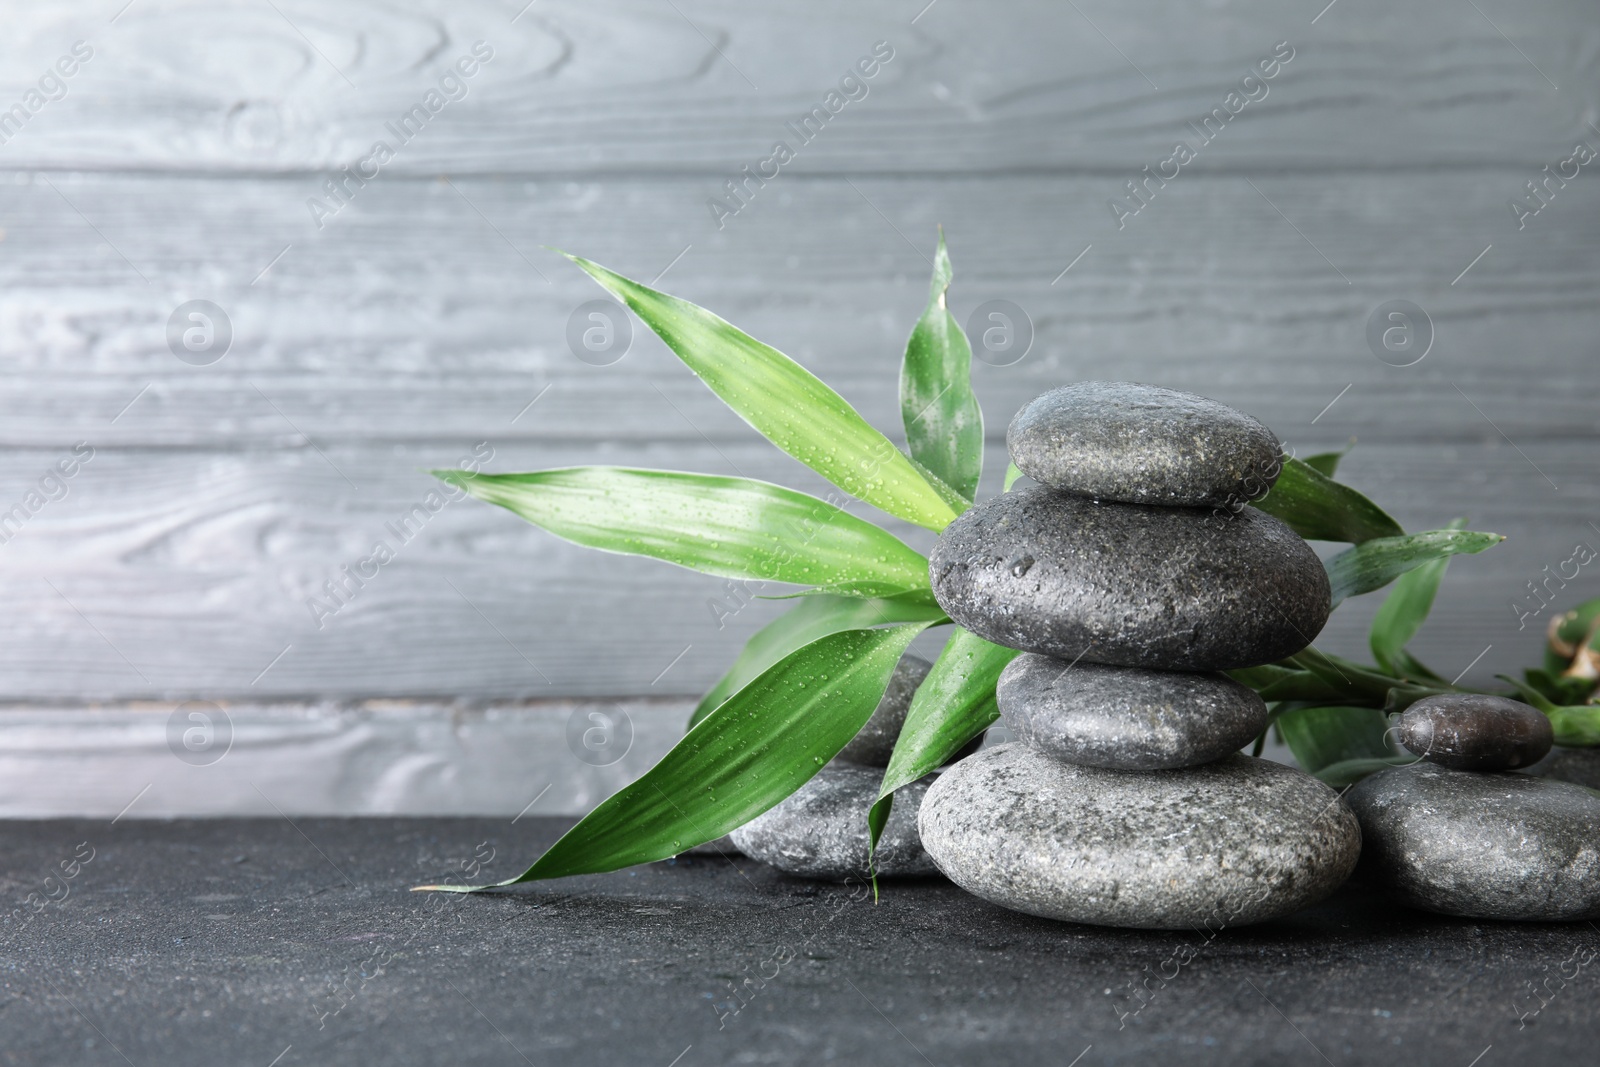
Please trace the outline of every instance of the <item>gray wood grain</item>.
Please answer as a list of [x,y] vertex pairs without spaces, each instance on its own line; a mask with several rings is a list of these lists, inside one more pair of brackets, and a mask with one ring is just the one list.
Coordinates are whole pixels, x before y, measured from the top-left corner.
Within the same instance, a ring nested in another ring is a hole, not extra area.
[[1320,4],[1120,5],[1098,0],[1069,8],[1043,0],[994,4],[858,4],[833,0],[787,11],[730,3],[542,2],[516,19],[521,2],[316,5],[302,0],[275,4],[138,3],[109,24],[105,4],[15,5],[9,12],[5,89],[20,96],[76,38],[91,41],[96,55],[4,151],[18,167],[251,172],[328,170],[355,162],[480,38],[495,56],[389,165],[396,172],[608,174],[710,170],[720,177],[769,154],[785,123],[814,107],[876,40],[890,41],[896,56],[813,142],[800,149],[799,169],[897,174],[1140,167],[1168,151],[1185,124],[1209,112],[1281,40],[1297,52],[1260,104],[1245,109],[1209,168],[1404,168],[1417,172],[1460,163],[1522,164],[1565,146],[1594,116],[1598,27],[1582,0],[1485,6],[1486,18],[1467,5],[1346,0],[1319,18]]

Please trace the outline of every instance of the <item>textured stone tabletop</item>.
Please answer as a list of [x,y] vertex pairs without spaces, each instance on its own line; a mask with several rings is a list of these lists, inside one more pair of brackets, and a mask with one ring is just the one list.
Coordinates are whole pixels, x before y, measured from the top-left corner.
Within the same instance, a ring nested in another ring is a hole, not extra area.
[[556,838],[570,820],[519,819],[42,822],[0,824],[5,920],[0,950],[0,1064],[208,1065],[617,1064],[690,1067],[712,1064],[1105,1064],[1438,1064],[1456,1067],[1592,1062],[1600,1031],[1600,928],[1458,921],[1395,908],[1356,885],[1292,919],[1208,935],[1110,930],[1054,923],[1005,912],[937,880],[889,884],[876,907],[864,891],[790,880],[751,860],[690,859],[472,898],[407,893],[407,887],[480,866],[484,878],[506,878]]

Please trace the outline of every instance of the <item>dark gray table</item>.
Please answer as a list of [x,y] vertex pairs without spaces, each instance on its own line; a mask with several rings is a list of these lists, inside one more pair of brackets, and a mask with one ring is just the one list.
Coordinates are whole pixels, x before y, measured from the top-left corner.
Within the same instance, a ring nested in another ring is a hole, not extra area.
[[483,862],[484,877],[504,877],[556,838],[568,821],[527,817],[512,825],[501,819],[0,823],[0,856],[7,904],[0,1011],[0,1063],[112,1065],[489,1064],[801,1064],[948,1065],[1148,1063],[1470,1065],[1595,1062],[1600,933],[1593,925],[1516,925],[1452,920],[1399,909],[1358,885],[1294,919],[1214,935],[1106,930],[1043,921],[993,908],[940,881],[889,884],[876,907],[863,891],[791,880],[751,860],[687,859],[472,898],[408,893],[408,887]]

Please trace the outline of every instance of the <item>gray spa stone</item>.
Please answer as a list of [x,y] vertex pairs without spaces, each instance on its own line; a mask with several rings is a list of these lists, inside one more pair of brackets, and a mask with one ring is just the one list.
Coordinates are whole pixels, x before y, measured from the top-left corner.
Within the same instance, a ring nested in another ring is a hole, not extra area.
[[930,556],[930,578],[937,601],[955,622],[994,643],[1069,660],[1186,671],[1213,671],[1268,663],[1301,650],[1317,636],[1330,612],[1330,588],[1324,567],[1311,548],[1282,521],[1248,506],[1235,514],[1122,504],[1101,504],[1045,488],[1031,488],[994,497],[964,512],[941,533]]
[[1265,730],[1270,717],[1265,703],[1255,691],[1220,674],[1197,674],[1068,662],[1027,652],[1010,662],[998,680],[997,695],[1001,716],[1018,741],[1057,758],[1079,765],[1130,770],[1172,769],[1207,763],[1239,750]]
[[883,697],[864,727],[834,758],[838,761],[886,769],[915,691],[932,667],[930,661],[908,653],[897,663]]
[[1600,790],[1600,748],[1576,748],[1556,746],[1543,760],[1528,769],[1528,773],[1557,780],[1575,783],[1593,789]]
[[[839,881],[868,877],[869,842],[867,816],[883,776],[879,770],[845,764],[829,764],[790,797],[730,835],[735,845],[747,855],[795,876]],[[891,814],[877,847],[876,858],[879,877],[930,875],[938,872],[920,844],[916,821],[917,811],[927,789],[926,780],[906,786],[897,791]]]
[[1600,918],[1600,796],[1578,785],[1516,773],[1471,773],[1420,762],[1375,773],[1349,790],[1345,797],[1361,823],[1364,842],[1363,868],[1403,903],[1425,910],[1478,919],[1557,921]]
[[1174,506],[1226,506],[1234,509],[1267,493],[1281,472],[1283,448],[1274,433],[1257,420],[1219,402],[1188,393],[1128,382],[1080,382],[1049,391],[1022,407],[1007,429],[1007,445],[1012,459],[1023,472],[1041,484],[1099,501]]
[[1236,754],[1203,766],[1171,771],[1120,771],[1070,765],[1015,743],[987,748],[943,773],[928,790],[918,818],[924,846],[939,868],[958,885],[993,903],[1034,915],[1096,925],[1159,929],[1182,929],[1242,925],[1286,915],[1326,897],[1351,874],[1361,850],[1360,827],[1334,791],[1313,778],[1283,765]]
[[1496,771],[1524,768],[1540,761],[1553,747],[1553,728],[1548,716],[1528,704],[1494,695],[1445,693],[1415,701],[1399,718],[1399,740],[1408,750],[1430,762],[1459,770]]

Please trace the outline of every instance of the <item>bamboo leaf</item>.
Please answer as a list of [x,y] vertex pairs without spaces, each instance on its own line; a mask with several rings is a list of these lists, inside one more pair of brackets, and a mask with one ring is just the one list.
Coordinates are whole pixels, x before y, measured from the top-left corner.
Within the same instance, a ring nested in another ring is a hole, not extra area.
[[1347,760],[1326,766],[1315,773],[1315,777],[1331,787],[1340,788],[1351,785],[1372,774],[1391,767],[1408,765],[1417,762],[1417,758],[1410,755],[1394,755],[1387,757],[1376,757]]
[[1555,744],[1570,747],[1591,747],[1600,746],[1600,707],[1589,705],[1557,706],[1546,712],[1551,721],[1555,736]]
[[[1418,631],[1430,612],[1449,561],[1448,555],[1424,563],[1399,577],[1373,619],[1369,634],[1369,644],[1377,663],[1391,673],[1420,680],[1443,681],[1440,677],[1407,653],[1405,647]],[[1455,519],[1445,528],[1459,531],[1465,524],[1465,519]]]
[[873,848],[887,821],[894,791],[938,768],[999,717],[994,688],[1003,668],[1020,653],[1015,650],[993,644],[957,627],[914,696],[880,786],[879,796],[868,816]]
[[865,421],[840,395],[783,353],[758,341],[703,308],[652,289],[580,257],[567,256],[634,311],[720,399],[773,444],[852,495],[892,515],[936,531],[941,530],[966,506],[958,493],[925,475],[882,434]]
[[610,467],[580,467],[516,474],[479,474],[447,468],[433,474],[483,500],[503,507],[568,541],[609,552],[654,557],[702,572],[732,578],[819,586],[850,596],[873,597],[927,587],[927,560],[889,533],[822,500],[769,483],[739,478]]
[[1388,719],[1384,712],[1373,708],[1341,706],[1325,706],[1286,711],[1275,720],[1284,739],[1302,769],[1313,774],[1335,764],[1358,759],[1387,759],[1397,754],[1387,740]]
[[1305,457],[1303,462],[1328,478],[1334,478],[1339,463],[1349,450],[1348,447],[1342,450],[1315,454]]
[[1023,472],[1013,463],[1008,463],[1003,482],[1003,492],[1010,492],[1017,480],[1023,477]]
[[1283,520],[1305,539],[1358,543],[1372,539],[1398,536],[1404,532],[1398,523],[1364,495],[1328,477],[1306,462],[1286,456],[1282,472],[1267,495],[1254,502],[1254,506]]
[[[784,658],[734,695],[690,732],[644,776],[601,803],[519,876],[496,885],[615,870],[668,857],[725,834],[770,809],[814,776],[863,726],[882,697],[894,667],[911,641],[928,624],[914,623],[887,628],[847,630],[825,636]],[[467,893],[492,886],[434,885],[417,888]]]
[[1325,561],[1332,592],[1332,603],[1335,608],[1346,598],[1378,589],[1405,573],[1432,561],[1459,554],[1476,554],[1505,539],[1500,534],[1449,529],[1442,529],[1394,537],[1386,537],[1365,541]]
[[918,598],[866,599],[821,594],[808,597],[753,635],[730,670],[706,693],[693,712],[688,725],[691,729],[736,692],[777,662],[802,647],[831,633],[881,624],[921,621],[936,622],[945,619],[942,610]]
[[982,465],[984,443],[982,413],[971,386],[971,348],[963,330],[946,305],[946,294],[953,274],[941,228],[927,306],[908,339],[900,376],[900,399],[902,418],[911,457],[970,503],[975,497]]

